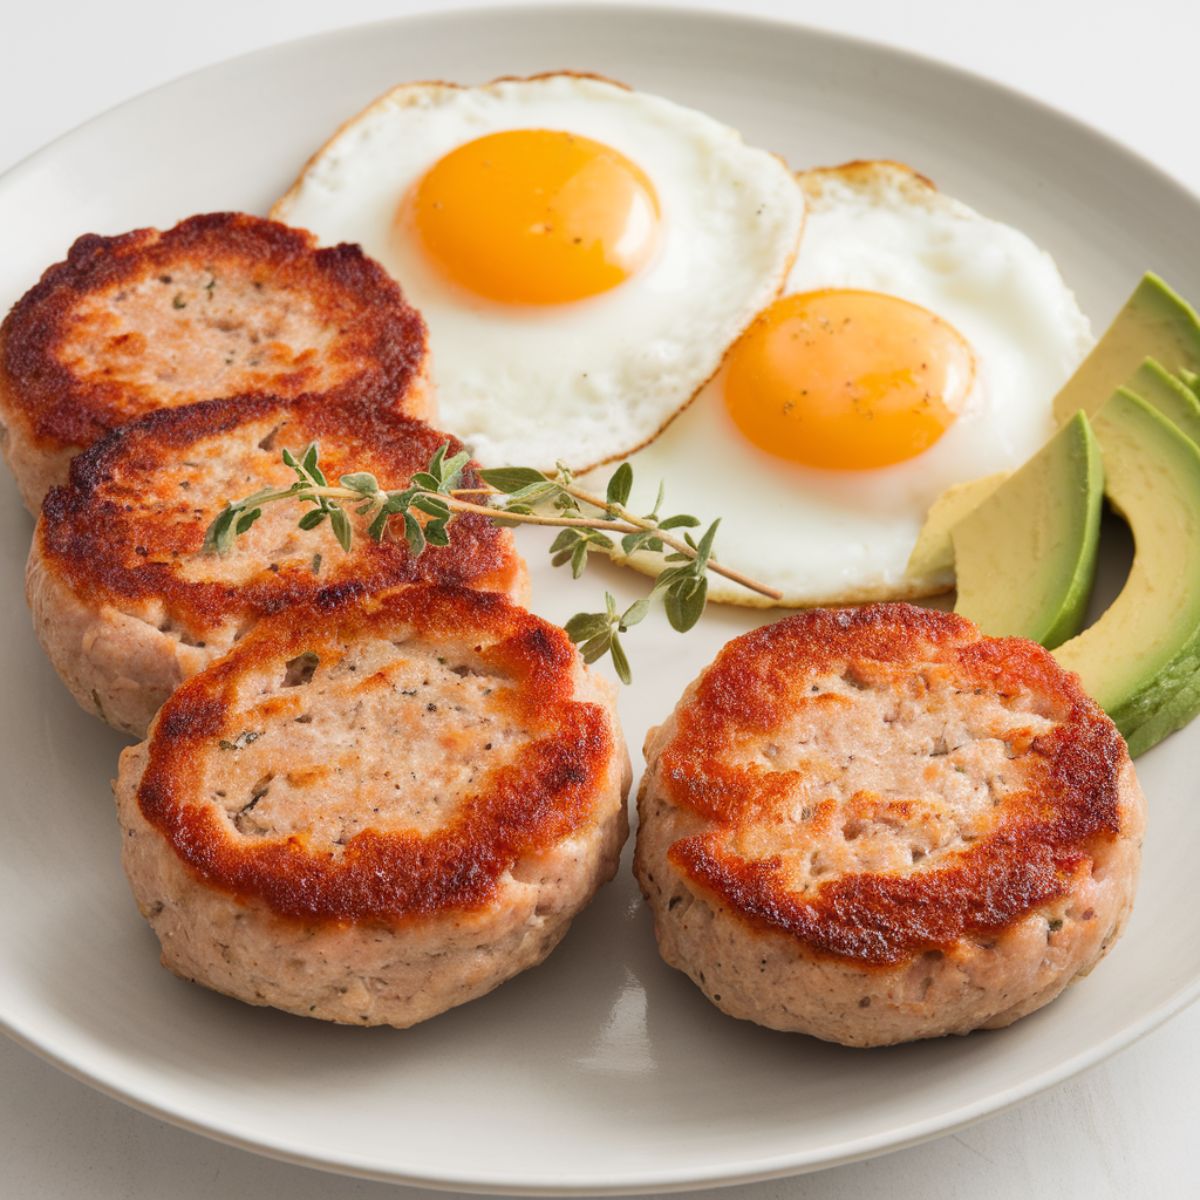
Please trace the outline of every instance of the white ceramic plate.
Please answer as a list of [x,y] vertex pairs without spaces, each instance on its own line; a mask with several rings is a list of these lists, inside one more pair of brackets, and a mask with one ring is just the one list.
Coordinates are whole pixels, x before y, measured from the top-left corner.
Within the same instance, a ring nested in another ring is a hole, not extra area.
[[[0,1017],[16,1038],[95,1086],[172,1122],[281,1158],[361,1175],[472,1190],[615,1192],[753,1179],[829,1165],[911,1143],[997,1110],[1098,1061],[1170,1015],[1200,990],[1200,908],[1192,902],[1200,827],[1192,796],[1200,725],[1167,741],[1139,764],[1151,809],[1141,894],[1126,938],[1084,984],[1011,1030],[881,1051],[850,1051],[728,1020],[656,958],[648,918],[627,870],[603,892],[548,963],[488,997],[407,1032],[333,1028],[232,1002],[168,976],[124,886],[108,784],[122,740],[76,709],[35,646],[19,595],[30,526],[7,475],[0,482],[0,742],[8,797],[0,853]],[[715,15],[575,8],[454,13],[374,25],[279,47],[197,73],[111,111],[40,152],[0,181],[0,305],[6,307],[84,230],[111,233],[222,207],[263,212],[334,126],[392,83],[417,77],[473,81],[564,66],[599,71],[706,110],[799,166],[878,156],[911,162],[971,205],[1023,228],[1050,251],[1100,327],[1147,265],[1161,270],[1188,295],[1200,296],[1200,262],[1192,253],[1200,203],[1145,163],[1073,122],[983,81],[892,51],[802,29]],[[629,640],[640,683],[622,696],[624,724],[633,750],[723,641],[761,617],[717,611],[686,639],[648,623]],[[632,597],[645,583],[609,569],[579,585],[551,575],[536,536],[527,539],[540,611],[558,621],[593,601],[604,584]]]

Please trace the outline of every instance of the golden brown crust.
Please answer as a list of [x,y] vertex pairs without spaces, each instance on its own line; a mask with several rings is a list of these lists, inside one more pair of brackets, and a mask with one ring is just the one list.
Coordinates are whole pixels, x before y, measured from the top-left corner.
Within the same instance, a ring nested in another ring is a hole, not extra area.
[[[310,440],[319,443],[323,468],[332,480],[349,471],[371,471],[384,488],[402,488],[444,443],[452,455],[461,448],[456,439],[390,409],[328,405],[323,396],[293,401],[271,395],[214,400],[153,412],[117,430],[72,461],[69,484],[50,490],[34,537],[46,571],[64,581],[86,605],[136,611],[150,602],[158,605],[169,624],[196,638],[229,619],[244,625],[292,605],[372,593],[410,582],[449,583],[517,593],[523,584],[524,568],[509,534],[481,515],[462,514],[453,519],[451,547],[429,547],[415,560],[402,537],[375,542],[365,534],[366,517],[350,516],[356,532],[350,553],[343,553],[325,529],[292,537],[300,513],[290,501],[265,510],[263,520],[237,543],[243,558],[235,567],[202,552],[205,531],[223,502],[267,484],[288,486],[295,478],[279,458],[284,445],[299,454]],[[479,478],[469,469],[463,485],[476,487]]]
[[[180,687],[162,709],[152,729],[137,798],[141,813],[165,838],[181,861],[206,884],[242,898],[257,898],[283,917],[320,921],[387,921],[484,906],[514,863],[570,835],[593,817],[592,806],[609,772],[617,744],[604,707],[574,699],[579,659],[564,632],[495,595],[457,588],[417,586],[368,601],[334,602],[315,608],[294,608],[259,626],[228,655]],[[489,699],[495,711],[518,723],[526,737],[503,765],[480,772],[472,794],[449,820],[432,831],[365,829],[348,840],[337,855],[298,836],[243,838],[204,789],[204,761],[238,736],[239,683],[259,671],[283,672],[289,661],[313,652],[324,670],[337,662],[349,643],[369,637],[419,641],[457,655],[465,645],[475,660],[510,681]]]
[[[956,615],[887,603],[854,610],[816,610],[790,617],[736,639],[725,648],[678,712],[676,733],[661,753],[661,775],[669,801],[701,819],[704,831],[675,841],[668,854],[676,867],[752,926],[791,936],[815,951],[871,966],[890,966],[926,951],[947,949],[963,936],[996,934],[1036,907],[1066,894],[1101,842],[1110,842],[1122,832],[1120,776],[1129,759],[1121,737],[1105,715],[1048,653],[1031,641],[983,638],[971,624]],[[935,680],[965,694],[1033,697],[1039,711],[1054,722],[1048,732],[1030,732],[1010,765],[1021,785],[1002,798],[991,831],[924,871],[843,874],[800,896],[787,885],[779,859],[742,856],[739,841],[793,786],[796,774],[736,760],[730,751],[750,739],[769,738],[800,705],[842,700],[817,691],[813,680],[831,674],[915,694]]]
[[[428,349],[424,323],[383,269],[350,244],[318,250],[311,234],[243,213],[216,213],[190,217],[165,232],[144,228],[111,238],[88,233],[75,241],[65,261],[53,265],[9,313],[0,330],[0,414],[7,425],[19,420],[31,441],[43,452],[87,446],[110,430],[150,410],[217,396],[259,391],[288,396],[320,391],[331,402],[349,397],[424,415],[423,372]],[[146,361],[160,351],[165,363],[178,345],[192,352],[207,339],[210,358],[226,343],[237,348],[200,373],[146,370]],[[278,315],[288,316],[286,334],[271,338]],[[267,305],[275,306],[261,331],[253,323]]]
[[826,179],[833,179],[852,183],[873,182],[884,172],[904,176],[907,182],[923,191],[938,191],[937,186],[930,178],[903,162],[886,159],[871,160],[855,159],[834,166],[814,167],[797,172],[797,181],[807,193],[819,194]]

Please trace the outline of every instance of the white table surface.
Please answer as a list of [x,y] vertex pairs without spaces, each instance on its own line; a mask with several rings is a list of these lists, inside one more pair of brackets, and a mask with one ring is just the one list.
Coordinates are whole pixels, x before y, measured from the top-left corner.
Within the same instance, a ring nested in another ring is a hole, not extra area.
[[[1200,1010],[1197,1005],[1103,1066],[1001,1115],[924,1146],[811,1176],[732,1189],[728,1200],[942,1200],[1160,1198],[1200,1197],[1196,1123],[1200,1113]],[[1196,92],[1200,7],[1194,0],[816,0],[727,2],[720,6],[786,17],[916,50],[996,78],[1047,101],[1122,140],[1200,193]],[[0,170],[89,116],[177,74],[271,43],[343,25],[452,5],[393,0],[230,0],[44,0],[0,6]],[[432,1196],[275,1163],[168,1126],[101,1096],[7,1041],[0,1041],[0,1200],[210,1200],[253,1196],[257,1200],[381,1200],[386,1196]]]

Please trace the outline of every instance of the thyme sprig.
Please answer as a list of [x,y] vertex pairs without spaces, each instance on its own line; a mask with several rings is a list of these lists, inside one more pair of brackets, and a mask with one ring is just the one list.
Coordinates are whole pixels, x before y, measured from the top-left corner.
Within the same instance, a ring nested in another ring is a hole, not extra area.
[[590,554],[616,552],[616,534],[625,557],[639,551],[661,554],[667,565],[658,573],[650,593],[619,612],[615,598],[606,591],[604,611],[576,614],[564,626],[588,664],[608,654],[621,681],[631,683],[631,669],[619,637],[644,619],[655,596],[661,596],[668,622],[681,633],[695,626],[705,608],[710,570],[769,598],[778,599],[780,593],[717,562],[712,550],[720,520],[713,521],[698,539],[690,532],[702,523],[689,513],[661,516],[664,494],[661,485],[652,512],[640,515],[626,508],[633,486],[633,468],[626,462],[613,472],[603,497],[578,487],[570,470],[561,464],[553,474],[520,466],[479,471],[485,488],[462,487],[469,456],[465,451],[447,458],[448,443],[439,447],[424,470],[413,475],[406,488],[387,491],[370,472],[351,472],[331,485],[320,468],[318,446],[314,441],[298,456],[284,448],[281,458],[298,478],[287,488],[265,488],[225,506],[206,530],[204,551],[224,555],[259,518],[266,505],[290,499],[310,507],[298,521],[300,529],[311,530],[327,521],[343,550],[349,551],[354,536],[349,511],[369,520],[367,534],[376,541],[392,535],[392,521],[399,526],[414,558],[428,547],[449,545],[454,515],[460,513],[479,513],[502,525],[528,524],[561,527],[550,548],[552,566],[569,566],[574,579],[584,574]]

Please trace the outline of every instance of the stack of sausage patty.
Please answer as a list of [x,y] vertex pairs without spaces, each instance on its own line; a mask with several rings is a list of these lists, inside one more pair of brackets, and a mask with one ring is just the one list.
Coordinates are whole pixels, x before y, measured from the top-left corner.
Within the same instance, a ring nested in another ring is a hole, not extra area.
[[601,883],[613,875],[627,830],[628,763],[609,686],[586,671],[565,634],[523,610],[527,573],[509,534],[481,515],[457,516],[452,545],[413,555],[404,539],[367,537],[366,517],[347,511],[354,537],[345,553],[328,526],[301,532],[293,506],[271,506],[226,556],[204,552],[205,530],[226,501],[295,479],[280,454],[317,441],[327,475],[369,470],[388,488],[403,488],[443,444],[454,455],[460,443],[426,424],[432,410],[426,326],[385,272],[351,245],[318,250],[309,234],[242,214],[214,214],[113,238],[83,237],[12,310],[0,331],[0,420],[6,457],[37,520],[26,590],[41,644],[80,705],[119,729],[148,739],[123,754],[117,788],[127,870],[140,908],[161,938],[164,963],[179,974],[247,1001],[341,1022],[405,1026],[472,998],[545,958]]
[[[170,970],[250,1003],[347,1024],[408,1026],[477,996],[546,957],[619,862],[631,774],[610,685],[589,672],[564,631],[525,611],[527,574],[509,533],[480,513],[455,516],[451,545],[413,555],[405,539],[368,537],[369,515],[344,510],[353,527],[349,551],[328,524],[304,531],[287,505],[269,506],[225,555],[206,550],[205,531],[226,502],[294,479],[280,452],[317,442],[328,474],[370,471],[386,489],[401,489],[455,438],[432,429],[426,327],[393,282],[354,246],[317,249],[309,234],[241,214],[217,214],[115,238],[83,237],[14,308],[0,329],[0,419],[5,453],[37,521],[26,586],[40,643],[81,706],[141,742],[122,753],[116,793],[127,875]],[[1140,859],[1144,800],[1115,726],[1040,646],[989,637],[952,615],[895,604],[794,615],[730,642],[647,741],[635,867],[666,962],[686,972],[724,1012],[859,1047],[1002,1026],[1045,1004],[1092,968],[1118,937],[1130,910]]]

